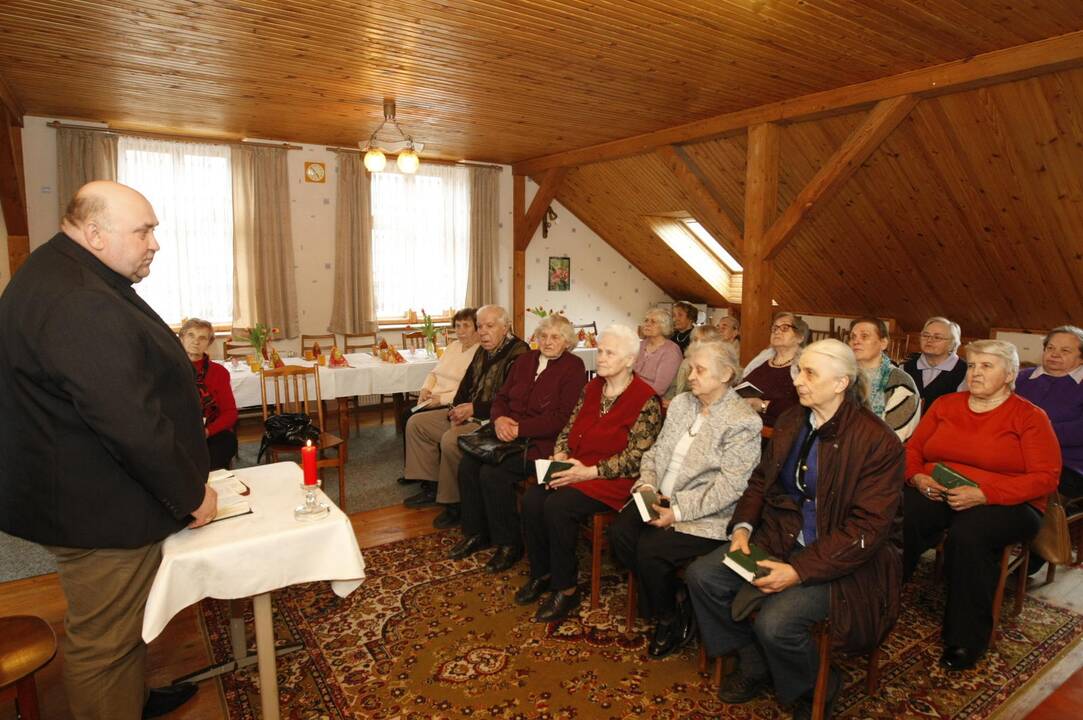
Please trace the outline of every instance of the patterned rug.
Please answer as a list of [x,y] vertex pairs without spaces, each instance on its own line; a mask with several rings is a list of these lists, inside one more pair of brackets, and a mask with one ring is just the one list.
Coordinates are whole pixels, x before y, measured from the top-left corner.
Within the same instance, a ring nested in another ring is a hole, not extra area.
[[[697,673],[695,648],[661,661],[646,658],[646,623],[639,621],[631,634],[624,632],[624,579],[611,567],[603,577],[602,607],[592,612],[583,604],[579,616],[556,626],[531,622],[534,609],[515,606],[511,595],[527,579],[525,561],[496,579],[482,570],[488,551],[454,563],[443,558],[460,534],[445,532],[365,550],[368,579],[347,599],[336,598],[326,583],[299,585],[275,593],[275,630],[278,643],[302,642],[306,649],[277,659],[283,718],[710,718],[771,719],[791,716],[768,697],[739,706],[721,704],[708,678]],[[938,667],[941,590],[921,574],[885,649],[880,692],[871,698],[864,691],[865,660],[841,661],[845,682],[835,708],[836,718],[987,718],[1027,684],[1041,675],[1083,635],[1083,616],[1028,598],[1020,618],[1006,623],[1001,642],[973,671],[949,675]],[[222,677],[230,720],[259,718],[258,679],[255,666]],[[229,659],[228,603],[205,600],[200,607],[215,662]]]

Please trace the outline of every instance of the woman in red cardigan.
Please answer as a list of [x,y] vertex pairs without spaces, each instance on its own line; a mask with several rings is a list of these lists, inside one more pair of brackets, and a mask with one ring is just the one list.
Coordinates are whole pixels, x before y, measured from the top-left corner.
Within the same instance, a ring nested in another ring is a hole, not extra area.
[[491,417],[497,438],[504,442],[525,441],[524,448],[497,464],[486,464],[465,452],[458,468],[463,538],[450,552],[449,559],[457,560],[488,547],[491,540],[498,548],[484,568],[490,573],[499,573],[510,569],[524,555],[516,488],[534,472],[533,460],[551,456],[557,435],[572,413],[586,380],[586,371],[582,360],[570,351],[576,341],[576,332],[570,321],[562,315],[548,315],[536,328],[539,349],[523,354],[515,360],[503,385],[493,397]]
[[618,325],[606,329],[598,338],[597,377],[587,384],[568,422],[556,440],[553,459],[572,463],[572,468],[553,474],[550,484],[529,486],[522,500],[522,518],[531,578],[514,596],[520,606],[536,602],[547,590],[551,591],[535,613],[535,620],[549,622],[563,620],[581,601],[577,580],[576,544],[580,525],[596,513],[619,509],[627,500],[630,487],[638,475],[641,455],[651,447],[662,425],[659,400],[651,387],[632,372],[640,342],[634,330]]
[[179,332],[179,337],[193,365],[196,383],[203,409],[204,425],[210,459],[210,470],[228,468],[237,451],[237,440],[234,429],[239,417],[228,371],[221,365],[210,360],[206,352],[214,336],[213,326],[207,321],[193,318],[185,321]]
[[[1061,459],[1057,439],[1045,412],[1013,392],[1019,364],[1016,348],[1008,342],[984,339],[967,346],[967,391],[944,395],[930,406],[906,446],[907,486],[904,490],[904,579],[909,579],[922,553],[937,544],[945,531],[947,599],[943,628],[944,652],[939,662],[951,671],[973,667],[987,649],[992,627],[992,605],[998,574],[998,556],[1005,546],[1033,538],[1038,531],[1048,495],[1057,488]],[[940,462],[977,484],[949,489],[932,478],[932,471]]]

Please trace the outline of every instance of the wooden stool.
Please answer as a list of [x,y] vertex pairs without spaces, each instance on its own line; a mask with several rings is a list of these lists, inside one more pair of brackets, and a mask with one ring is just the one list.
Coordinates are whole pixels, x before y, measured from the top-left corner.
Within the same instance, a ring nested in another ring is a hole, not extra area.
[[0,618],[0,700],[15,699],[18,715],[22,720],[39,720],[39,711],[34,674],[52,660],[56,653],[57,645],[55,634],[47,622],[37,616],[11,616]]

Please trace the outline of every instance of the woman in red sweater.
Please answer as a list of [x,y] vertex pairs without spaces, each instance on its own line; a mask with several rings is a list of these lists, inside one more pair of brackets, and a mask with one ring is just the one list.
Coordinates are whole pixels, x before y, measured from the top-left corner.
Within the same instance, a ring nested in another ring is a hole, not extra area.
[[222,366],[211,361],[206,351],[214,337],[213,326],[207,321],[193,318],[185,321],[179,332],[180,339],[193,365],[196,383],[203,409],[205,435],[207,441],[211,470],[228,468],[237,451],[237,439],[234,429],[239,417],[228,371]]
[[627,501],[630,487],[639,473],[640,458],[652,445],[662,425],[660,403],[653,388],[632,372],[640,342],[634,330],[618,325],[606,329],[598,338],[597,377],[589,382],[555,444],[553,459],[571,463],[572,468],[553,474],[550,484],[529,486],[522,499],[522,517],[525,541],[530,565],[530,579],[514,596],[520,606],[536,602],[546,591],[550,591],[535,614],[535,620],[549,622],[563,620],[580,602],[577,576],[576,547],[580,525],[596,513],[617,510]]
[[[1062,460],[1056,437],[1045,412],[1013,392],[1019,363],[1016,347],[1001,340],[982,340],[967,346],[967,391],[944,395],[928,409],[906,447],[908,487],[904,490],[904,578],[909,579],[922,553],[937,544],[945,532],[947,599],[943,628],[944,651],[940,663],[951,671],[971,668],[986,651],[992,627],[992,605],[998,574],[998,556],[1005,546],[1033,538],[1039,529],[1047,495],[1056,490]],[[932,471],[939,462],[977,484],[949,489],[932,478]]]

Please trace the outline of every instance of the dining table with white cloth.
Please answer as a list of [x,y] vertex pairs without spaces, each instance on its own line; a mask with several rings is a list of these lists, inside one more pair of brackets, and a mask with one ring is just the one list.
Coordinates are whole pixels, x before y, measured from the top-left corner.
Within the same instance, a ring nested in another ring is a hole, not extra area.
[[148,596],[143,620],[142,635],[145,643],[157,638],[172,617],[185,608],[205,598],[233,600],[253,597],[255,628],[263,719],[279,718],[271,603],[271,591],[299,583],[330,581],[333,592],[345,598],[359,586],[365,577],[365,564],[349,518],[318,489],[318,498],[331,509],[327,516],[317,521],[299,522],[294,517],[294,508],[303,503],[302,472],[296,463],[286,462],[234,470],[235,477],[247,486],[251,513],[217,521],[196,529],[184,529],[163,541],[162,560]]

